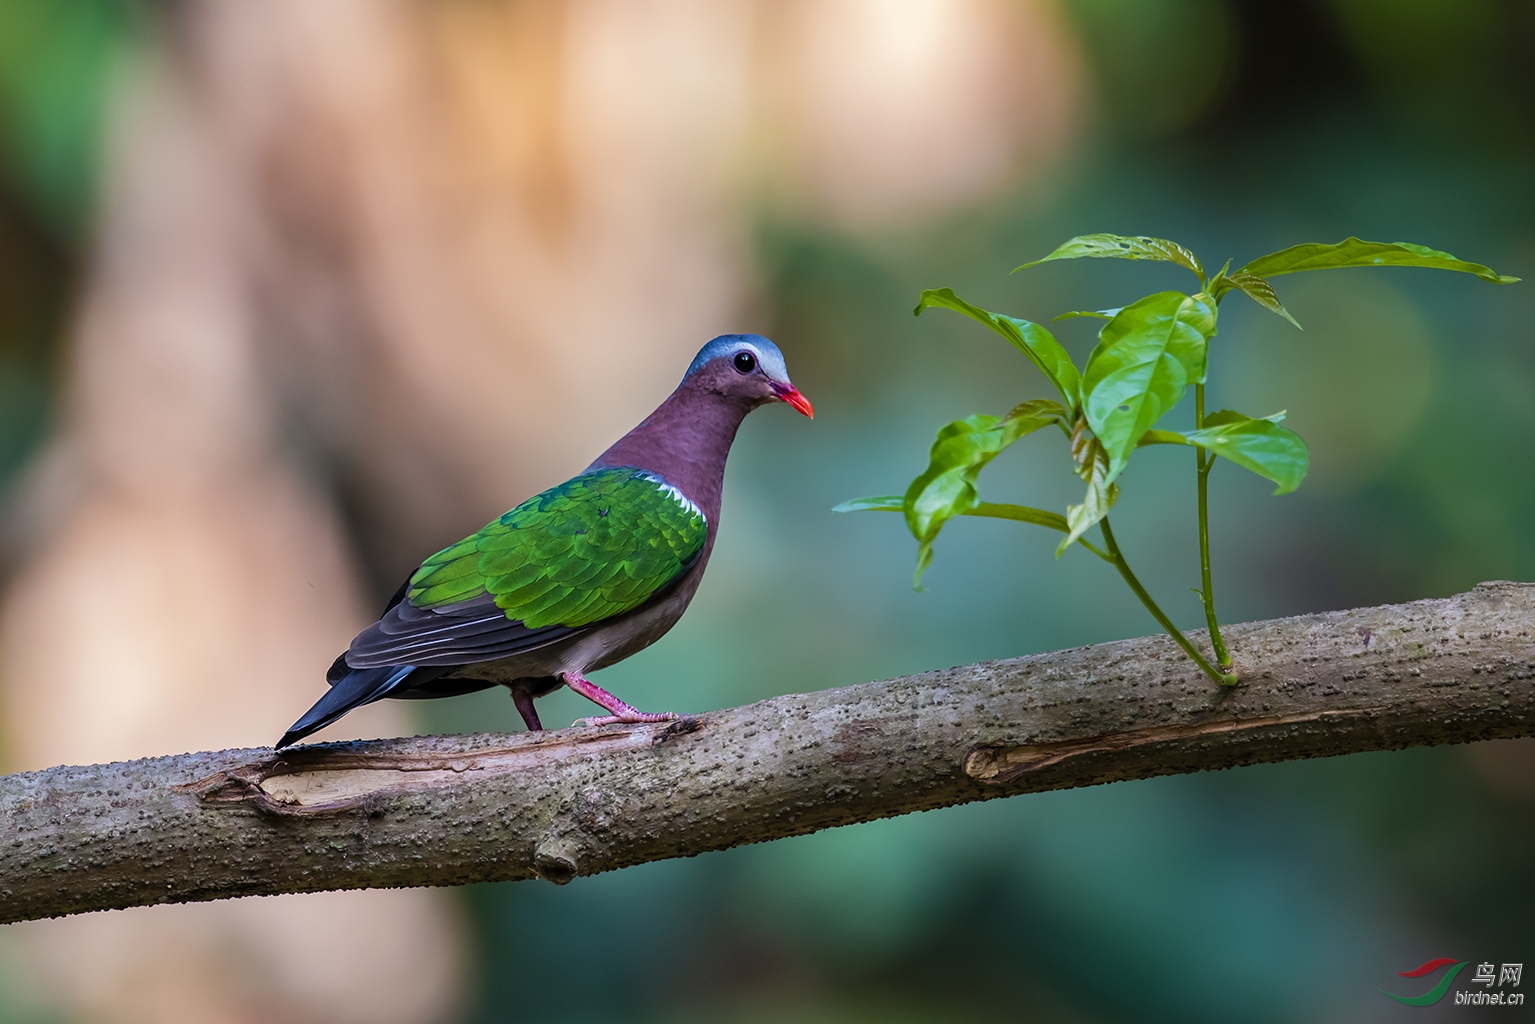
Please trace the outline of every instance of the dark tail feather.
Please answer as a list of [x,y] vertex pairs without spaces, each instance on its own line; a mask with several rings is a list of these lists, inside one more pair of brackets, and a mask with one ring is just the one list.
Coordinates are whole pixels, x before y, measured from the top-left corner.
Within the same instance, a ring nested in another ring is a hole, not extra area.
[[274,748],[281,749],[294,743],[336,721],[353,709],[392,695],[416,670],[415,666],[406,665],[353,670],[333,681],[330,688],[284,735]]

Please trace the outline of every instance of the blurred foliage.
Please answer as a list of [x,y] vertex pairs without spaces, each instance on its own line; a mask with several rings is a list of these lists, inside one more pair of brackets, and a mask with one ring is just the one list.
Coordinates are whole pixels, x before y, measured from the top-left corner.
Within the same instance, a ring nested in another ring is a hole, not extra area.
[[96,175],[113,75],[117,73],[132,36],[131,10],[126,0],[67,0],[57,3],[39,3],[34,0],[0,0],[0,151],[10,187],[30,211],[63,241],[75,240],[84,229],[94,208]]
[[71,254],[60,246],[16,200],[16,196],[0,191],[0,486],[13,475],[45,436],[53,383],[51,369],[67,307],[72,263]]
[[1132,137],[1165,135],[1188,126],[1208,108],[1224,83],[1232,56],[1230,16],[1220,0],[1066,0],[1063,6],[1074,17],[1088,51],[1102,104],[1116,131]]
[[112,82],[132,44],[134,22],[127,0],[69,0],[59,3],[0,0],[0,486],[10,479],[45,437],[55,383],[54,362],[96,203],[96,181]]

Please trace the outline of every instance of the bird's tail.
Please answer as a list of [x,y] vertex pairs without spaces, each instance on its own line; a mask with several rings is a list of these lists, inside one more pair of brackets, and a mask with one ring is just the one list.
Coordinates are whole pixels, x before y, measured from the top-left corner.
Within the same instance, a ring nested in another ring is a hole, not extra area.
[[405,665],[350,670],[332,682],[329,690],[296,722],[291,726],[274,747],[280,749],[292,744],[336,721],[351,710],[394,694],[416,670],[415,666]]

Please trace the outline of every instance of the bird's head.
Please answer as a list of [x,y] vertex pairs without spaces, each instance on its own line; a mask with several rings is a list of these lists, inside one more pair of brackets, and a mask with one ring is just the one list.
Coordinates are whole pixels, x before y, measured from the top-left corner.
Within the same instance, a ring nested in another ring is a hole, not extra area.
[[804,415],[813,418],[813,406],[790,381],[782,353],[774,343],[760,334],[735,334],[716,337],[698,352],[684,377],[684,384],[693,382],[711,391],[734,398],[740,398],[754,405],[772,401],[785,401]]

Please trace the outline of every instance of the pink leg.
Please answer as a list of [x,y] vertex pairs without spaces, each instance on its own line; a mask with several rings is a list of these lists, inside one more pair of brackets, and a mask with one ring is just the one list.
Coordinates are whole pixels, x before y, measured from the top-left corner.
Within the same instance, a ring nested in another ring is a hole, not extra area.
[[610,715],[587,718],[583,721],[589,725],[601,725],[617,723],[650,723],[672,720],[680,717],[674,713],[644,713],[629,705],[612,694],[586,679],[578,672],[566,672],[561,674],[561,678],[571,689],[607,710]]
[[542,727],[534,705],[533,698],[527,689],[515,686],[510,689],[514,704],[524,721],[528,731],[541,731]]

